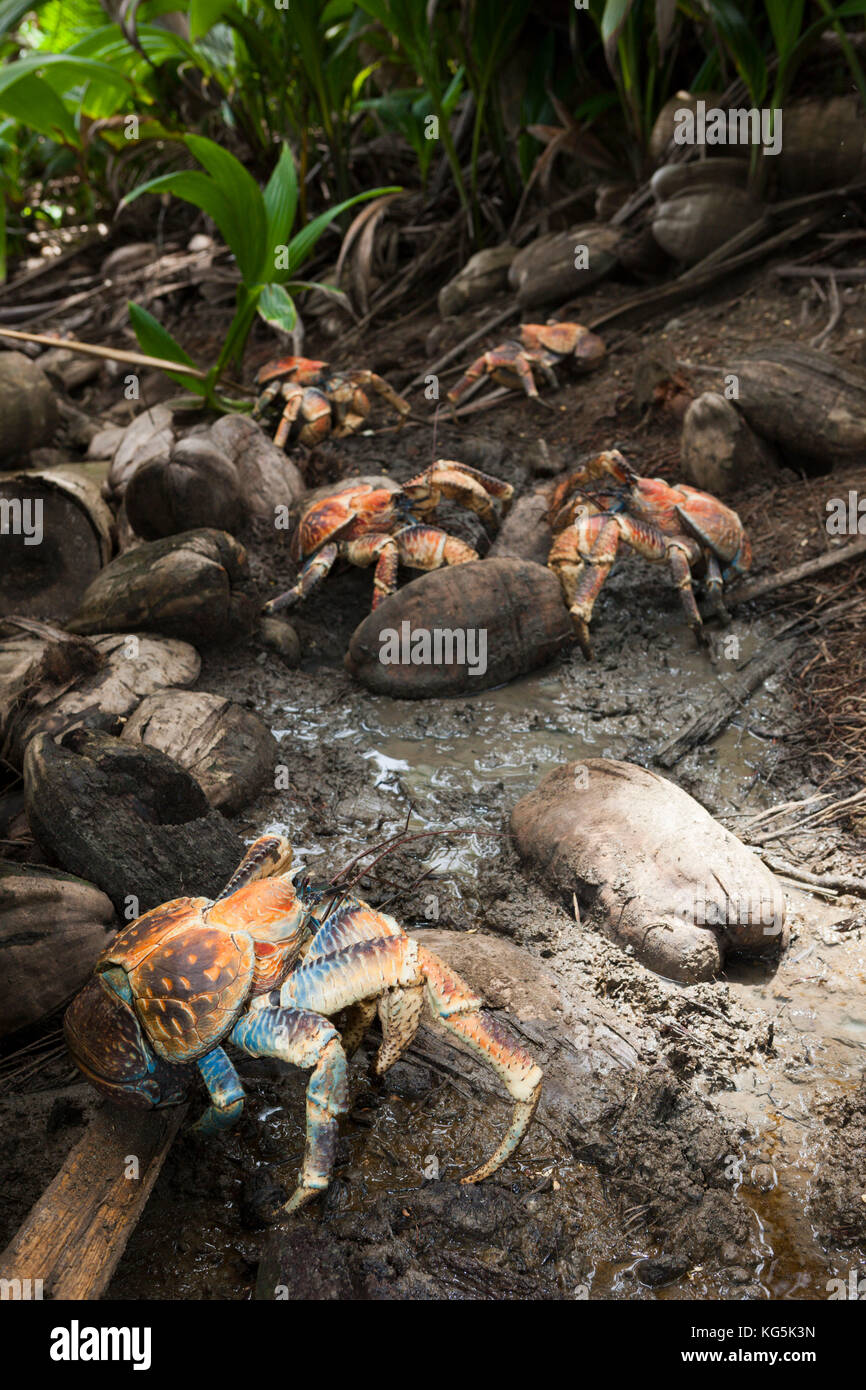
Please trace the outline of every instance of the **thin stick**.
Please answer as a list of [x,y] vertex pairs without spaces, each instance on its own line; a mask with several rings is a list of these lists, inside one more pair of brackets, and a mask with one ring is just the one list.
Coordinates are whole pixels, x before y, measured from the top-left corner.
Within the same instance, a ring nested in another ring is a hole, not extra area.
[[204,381],[209,374],[203,370],[181,363],[121,349],[112,349],[94,344],[87,344],[72,340],[8,329],[0,328],[0,337],[30,342],[49,347],[66,349],[70,351],[107,360],[112,360],[134,365],[151,367],[183,374]]
[[828,570],[866,555],[866,535],[845,546],[829,552],[822,556],[742,586],[726,594],[726,601],[733,605],[749,601]]

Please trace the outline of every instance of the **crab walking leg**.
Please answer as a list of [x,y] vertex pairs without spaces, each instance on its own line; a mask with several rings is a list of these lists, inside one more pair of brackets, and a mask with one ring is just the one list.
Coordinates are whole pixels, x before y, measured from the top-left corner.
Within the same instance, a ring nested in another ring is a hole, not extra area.
[[393,537],[372,534],[345,543],[343,552],[350,563],[361,567],[365,567],[375,562],[374,580],[374,594],[371,607],[375,609],[381,601],[396,591],[399,559],[398,547]]
[[707,569],[705,580],[710,607],[721,622],[725,624],[730,623],[730,616],[723,599],[723,578],[720,565],[716,557],[710,554],[707,560]]
[[405,417],[411,413],[411,405],[394,390],[386,380],[371,371],[364,370],[357,373],[355,379],[364,386],[368,386],[387,401],[401,417],[400,427],[405,421]]
[[452,408],[461,400],[468,398],[478,389],[488,370],[489,353],[485,353],[474,361],[467,369],[463,376],[447,394],[447,399]]
[[542,1072],[530,1056],[522,1049],[508,1029],[482,1007],[483,1001],[475,995],[453,970],[426,948],[418,946],[418,959],[425,978],[427,1002],[434,1017],[478,1054],[498,1075],[515,1102],[512,1123],[495,1151],[480,1168],[460,1180],[464,1183],[476,1183],[496,1172],[519,1145],[532,1119],[541,1093]]
[[400,561],[408,567],[430,572],[445,565],[452,566],[479,560],[479,554],[460,538],[450,536],[439,528],[422,524],[417,524],[400,529],[394,537],[399,550]]
[[260,837],[249,846],[239,866],[218,896],[219,901],[255,881],[285,873],[291,867],[293,854],[291,843],[284,837],[276,835],[265,835]]
[[338,1133],[338,1118],[348,1109],[348,1091],[345,1056],[338,1033],[331,1022],[317,1013],[286,1008],[262,1008],[246,1014],[232,1030],[231,1041],[253,1056],[269,1056],[312,1071],[306,1093],[306,1147],[298,1186],[283,1209],[291,1213],[328,1187],[333,1169]]
[[351,1058],[358,1049],[375,1017],[377,1009],[377,1001],[373,999],[362,1001],[345,1009],[340,1031],[341,1043],[347,1058]]
[[366,903],[358,900],[344,905],[329,914],[322,922],[311,942],[304,961],[306,966],[322,958],[335,955],[364,941],[379,940],[403,935],[403,930],[393,917],[370,908]]
[[297,419],[303,405],[304,393],[304,388],[296,383],[284,383],[281,387],[279,393],[285,403],[274,437],[274,442],[277,447],[283,448],[287,442],[292,426]]
[[303,567],[294,585],[282,594],[263,605],[263,613],[268,615],[292,606],[304,600],[315,587],[328,575],[338,555],[338,546],[331,542],[316,553]]
[[234,1067],[221,1047],[216,1047],[198,1062],[198,1067],[211,1098],[211,1105],[191,1127],[192,1131],[208,1136],[227,1128],[236,1122],[242,1112],[245,1096],[240,1080]]
[[701,616],[696,603],[688,554],[683,547],[671,543],[668,553],[669,562],[674,581],[678,590],[687,622],[692,628],[698,641],[705,644],[707,639]]
[[589,626],[595,601],[616,560],[620,537],[620,530],[617,519],[609,515],[583,513],[557,537],[547,563],[558,576],[582,651],[588,660],[592,659]]

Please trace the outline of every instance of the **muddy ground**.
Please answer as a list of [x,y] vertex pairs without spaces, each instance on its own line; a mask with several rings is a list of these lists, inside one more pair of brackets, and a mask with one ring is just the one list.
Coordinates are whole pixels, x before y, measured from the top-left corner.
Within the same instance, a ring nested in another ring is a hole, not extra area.
[[[296,614],[305,660],[295,671],[254,640],[205,652],[199,687],[232,697],[262,715],[281,746],[275,782],[237,821],[244,838],[280,829],[316,879],[326,879],[364,849],[398,831],[453,831],[392,853],[362,887],[413,930],[435,931],[438,949],[518,1023],[549,1076],[544,1105],[519,1155],[488,1183],[468,1189],[455,1181],[490,1149],[508,1114],[481,1071],[428,1031],[382,1083],[371,1080],[372,1041],[357,1057],[334,1183],[321,1207],[271,1231],[260,1215],[277,1182],[290,1182],[302,1152],[302,1080],[245,1058],[239,1064],[250,1102],[230,1135],[206,1143],[185,1135],[176,1143],[107,1293],[116,1298],[819,1298],[866,1259],[864,928],[864,899],[827,889],[815,894],[786,882],[793,937],[779,968],[734,961],[717,981],[687,987],[659,979],[521,869],[505,834],[512,805],[558,762],[600,755],[646,763],[693,712],[712,706],[734,669],[718,632],[709,652],[696,648],[666,575],[632,558],[617,569],[595,609],[593,665],[576,649],[539,673],[472,698],[403,702],[368,695],[342,668],[342,653],[370,601],[370,573],[339,572]],[[304,463],[310,482],[384,468],[400,479],[442,456],[479,464],[528,491],[594,448],[618,445],[642,473],[676,475],[679,421],[635,401],[635,372],[648,350],[713,369],[692,374],[697,392],[712,385],[726,355],[772,337],[808,338],[820,325],[821,307],[760,271],[647,328],[611,334],[611,359],[593,378],[565,384],[544,409],[515,398],[458,426],[447,421],[326,445]],[[796,682],[772,676],[718,738],[667,773],[746,840],[750,816],[821,790],[824,766],[801,744]],[[0,1098],[0,1242],[12,1234],[93,1113],[90,1092],[59,1064]],[[785,476],[785,509],[778,513],[780,479],[758,480],[736,500],[756,542],[757,573],[818,553],[825,543],[823,504],[837,484],[795,466]],[[443,333],[428,306],[366,338],[364,360],[398,385],[474,327],[472,315]],[[779,853],[819,873],[861,873],[858,825],[846,820],[777,842]],[[731,628],[745,660],[791,620],[791,596],[737,610]],[[247,536],[255,582],[267,598],[294,575],[280,538]],[[832,347],[859,361],[866,328],[866,295],[855,289]],[[587,297],[586,321],[630,291],[613,283]],[[448,514],[464,536],[480,540],[471,520]]]

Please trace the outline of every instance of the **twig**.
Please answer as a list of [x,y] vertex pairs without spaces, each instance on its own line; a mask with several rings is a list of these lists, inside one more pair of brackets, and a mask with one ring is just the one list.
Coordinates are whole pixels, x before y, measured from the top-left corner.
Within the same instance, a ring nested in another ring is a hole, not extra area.
[[122,362],[133,365],[146,366],[171,371],[202,380],[209,374],[203,370],[181,363],[121,349],[108,348],[100,345],[82,343],[77,341],[7,329],[0,328],[0,337],[31,342],[53,348],[62,348],[70,351],[103,359]]
[[828,570],[866,555],[866,535],[847,545],[829,552],[824,555],[737,588],[725,596],[731,606],[755,599]]

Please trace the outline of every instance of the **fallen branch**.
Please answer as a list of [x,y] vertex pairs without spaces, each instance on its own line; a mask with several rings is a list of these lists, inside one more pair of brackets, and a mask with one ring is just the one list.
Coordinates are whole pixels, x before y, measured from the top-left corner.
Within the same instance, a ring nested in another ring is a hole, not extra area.
[[822,573],[841,564],[846,563],[866,555],[866,535],[847,545],[829,552],[824,555],[739,587],[726,595],[726,602],[731,606],[746,602]]
[[[7,1281],[41,1280],[41,1297],[55,1299],[96,1300],[104,1293],[146,1203],[170,1147],[186,1114],[186,1104],[155,1111],[127,1111],[107,1107],[99,1112],[0,1258],[0,1279]],[[128,1177],[131,1157],[138,1161],[138,1177]]]
[[783,668],[790,661],[799,644],[792,641],[787,643],[771,643],[748,662],[725,687],[709,709],[689,720],[678,734],[662,745],[653,756],[653,761],[670,769],[693,748],[709,741],[717,736],[750,697],[770,675]]

